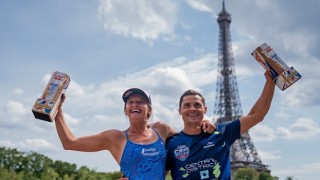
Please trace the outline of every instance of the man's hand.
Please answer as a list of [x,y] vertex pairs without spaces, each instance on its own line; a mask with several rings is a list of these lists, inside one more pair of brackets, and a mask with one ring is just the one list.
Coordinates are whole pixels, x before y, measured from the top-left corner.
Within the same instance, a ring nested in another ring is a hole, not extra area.
[[212,133],[216,130],[216,126],[210,121],[205,119],[201,121],[201,126],[202,130],[206,133],[206,132],[208,133]]

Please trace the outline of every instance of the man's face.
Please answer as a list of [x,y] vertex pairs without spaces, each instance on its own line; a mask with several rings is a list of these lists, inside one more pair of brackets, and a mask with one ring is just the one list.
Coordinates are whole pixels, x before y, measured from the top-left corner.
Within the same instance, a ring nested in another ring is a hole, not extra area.
[[207,107],[205,107],[199,95],[188,95],[184,97],[182,102],[181,107],[179,110],[179,114],[181,115],[184,122],[188,124],[190,123],[194,123],[199,124],[204,118],[204,114],[206,113]]

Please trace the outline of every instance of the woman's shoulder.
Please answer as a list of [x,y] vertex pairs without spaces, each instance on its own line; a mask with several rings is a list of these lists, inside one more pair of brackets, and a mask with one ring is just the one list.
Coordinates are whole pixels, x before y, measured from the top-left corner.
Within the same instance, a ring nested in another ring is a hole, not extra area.
[[105,136],[109,138],[114,139],[124,138],[125,136],[125,131],[123,131],[116,129],[112,129],[104,131],[101,133],[104,137]]
[[170,129],[169,125],[162,121],[158,121],[156,122],[148,125],[148,126],[154,129],[159,132],[160,131],[168,131],[169,127]]
[[175,134],[177,132],[166,123],[162,121],[157,121],[159,122],[156,122],[152,124],[150,124],[150,127],[154,129],[164,137],[163,139],[165,140],[169,137]]
[[156,128],[167,127],[168,126],[165,122],[161,121],[157,121],[157,122],[150,124],[150,127]]

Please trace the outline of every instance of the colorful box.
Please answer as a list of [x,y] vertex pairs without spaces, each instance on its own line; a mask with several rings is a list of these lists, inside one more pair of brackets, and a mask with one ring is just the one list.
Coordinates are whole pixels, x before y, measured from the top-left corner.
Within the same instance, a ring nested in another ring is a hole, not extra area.
[[33,115],[34,113],[35,118],[46,121],[51,122],[53,121],[57,113],[58,104],[60,103],[62,92],[63,94],[66,90],[70,82],[70,77],[66,74],[61,72],[55,71],[52,75],[41,97],[37,99],[32,109]]
[[264,68],[265,70],[270,69],[270,73],[275,83],[278,87],[279,89],[283,91],[289,87],[297,81],[302,77],[300,73],[293,67],[288,67],[272,48],[272,47],[265,43],[263,43],[263,44],[255,49],[251,54]]

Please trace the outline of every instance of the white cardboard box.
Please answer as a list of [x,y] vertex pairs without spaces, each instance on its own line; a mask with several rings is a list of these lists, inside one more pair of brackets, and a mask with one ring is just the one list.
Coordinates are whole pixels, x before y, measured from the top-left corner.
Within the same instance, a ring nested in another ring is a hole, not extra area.
[[272,47],[265,43],[263,43],[263,44],[255,49],[251,54],[264,68],[265,70],[270,69],[270,73],[275,83],[278,87],[279,89],[283,91],[289,87],[297,81],[302,77],[300,73],[293,67],[288,67],[286,64],[277,54],[272,48]]
[[32,109],[33,115],[34,113],[35,118],[50,122],[52,122],[54,119],[57,113],[58,104],[60,103],[62,92],[63,94],[66,90],[70,82],[70,77],[66,74],[61,72],[55,71],[52,75],[41,97],[37,99]]

